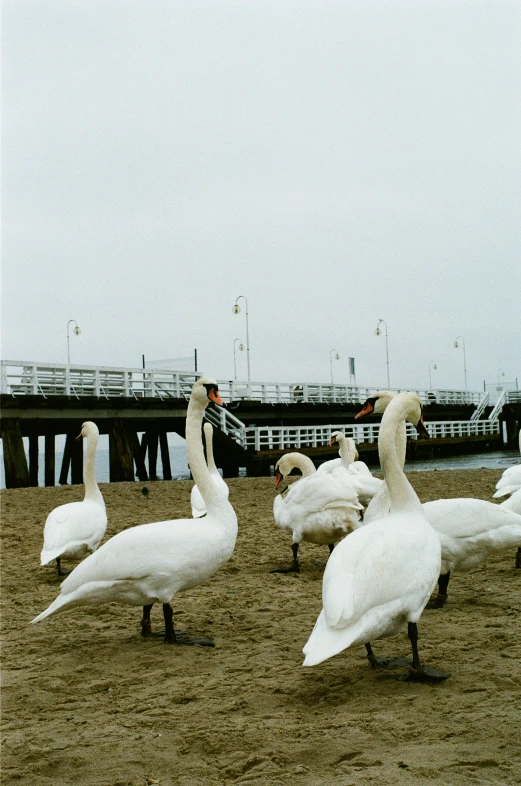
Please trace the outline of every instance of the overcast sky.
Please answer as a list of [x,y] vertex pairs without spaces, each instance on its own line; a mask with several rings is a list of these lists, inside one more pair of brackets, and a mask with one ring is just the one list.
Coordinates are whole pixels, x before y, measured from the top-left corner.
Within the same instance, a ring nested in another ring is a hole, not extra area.
[[[359,0],[276,0],[186,0],[3,0],[2,50],[3,54],[3,358],[64,363],[67,358],[67,321],[75,318],[83,334],[71,337],[71,362],[93,365],[140,367],[142,354],[151,360],[190,355],[196,346],[202,371],[219,379],[233,378],[233,339],[246,339],[244,312],[231,314],[237,295],[248,297],[252,379],[260,381],[329,381],[331,349],[342,356],[334,364],[335,381],[348,382],[348,356],[355,356],[358,384],[386,386],[385,339],[374,335],[379,317],[388,324],[391,385],[427,387],[431,360],[434,387],[463,388],[463,352],[452,345],[457,335],[465,338],[469,387],[477,390],[504,371],[507,379],[521,378],[521,147],[521,3],[517,0]],[[246,353],[237,353],[239,377],[246,378]]]

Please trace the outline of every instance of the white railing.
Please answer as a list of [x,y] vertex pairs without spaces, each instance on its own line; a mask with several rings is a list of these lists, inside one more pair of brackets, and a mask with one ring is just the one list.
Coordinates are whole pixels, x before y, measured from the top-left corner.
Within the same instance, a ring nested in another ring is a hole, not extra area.
[[488,420],[493,421],[497,421],[505,403],[507,395],[506,391],[502,391],[496,402],[494,407],[488,416]]
[[510,404],[511,403],[521,403],[521,390],[517,390],[513,391],[508,391],[507,394],[506,402]]
[[[366,443],[374,443],[378,442],[379,424],[336,424],[338,425],[295,427],[245,427],[245,447],[256,450],[287,450],[328,446],[333,431],[341,431],[348,437],[352,437],[357,444]],[[484,421],[434,421],[425,424],[431,438],[449,438],[499,434],[499,422]],[[407,433],[408,439],[418,439],[417,433],[412,425],[407,424]]]
[[471,416],[470,421],[479,420],[489,402],[489,393],[485,392],[478,406]]
[[[135,397],[183,398],[200,375],[195,372],[189,372],[153,369],[129,369],[55,364],[46,364],[21,361],[1,361],[1,393],[16,396],[26,395],[59,396],[94,396],[100,398]],[[314,383],[249,383],[229,381],[219,381],[220,394],[225,402],[249,400],[267,404],[275,404],[362,403],[378,388]],[[424,404],[434,403],[447,405],[466,404],[479,406],[482,393],[475,392],[444,390],[415,390]],[[393,388],[393,392],[400,392],[406,388]]]
[[210,404],[205,411],[205,417],[211,424],[230,436],[243,448],[247,448],[246,432],[246,428],[245,424],[233,415],[229,410],[219,407]]
[[93,396],[100,398],[126,397],[131,398],[154,397],[163,398],[183,398],[186,389],[190,390],[199,374],[187,372],[161,371],[149,369],[117,369],[85,366],[40,364],[26,362],[2,361],[1,368],[1,393],[14,396],[33,395],[41,395],[45,398],[55,396],[72,396],[76,397]]

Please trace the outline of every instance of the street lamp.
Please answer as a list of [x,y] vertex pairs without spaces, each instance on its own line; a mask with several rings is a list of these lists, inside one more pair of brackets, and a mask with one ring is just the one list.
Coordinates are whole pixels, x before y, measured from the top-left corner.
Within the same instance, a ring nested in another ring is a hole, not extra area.
[[330,363],[331,381],[332,386],[333,384],[333,359],[338,360],[340,359],[340,356],[336,350],[332,349],[330,352]]
[[465,342],[463,336],[458,336],[454,342],[454,347],[459,349],[459,341],[461,341],[463,351],[464,369],[465,392],[468,389],[467,384],[467,378],[466,357]]
[[241,295],[236,298],[235,304],[232,310],[234,314],[239,314],[241,310],[240,306],[238,304],[238,300],[242,298],[245,302],[246,330],[246,340],[247,362],[248,384],[248,388],[250,393],[251,378],[250,369],[250,357],[249,334],[248,309],[248,302],[246,296]]
[[500,377],[505,377],[505,372],[501,369],[499,369],[498,372],[498,389],[500,388],[501,384]]
[[432,369],[436,370],[437,369],[437,365],[434,361],[430,361],[429,364],[429,390],[432,390],[432,382],[431,371]]
[[68,365],[70,365],[70,344],[69,327],[72,322],[75,326],[73,330],[74,335],[81,335],[81,330],[77,323],[73,318],[67,324],[67,343],[68,361]]
[[245,348],[243,343],[242,343],[240,339],[236,338],[234,341],[233,347],[234,369],[234,379],[235,383],[237,381],[236,360],[236,342],[240,342],[238,347],[239,351],[244,351]]
[[387,323],[383,319],[379,319],[379,321],[375,330],[375,335],[381,335],[380,324],[383,324],[385,327],[385,334],[386,354],[387,376],[387,385],[389,389],[390,387],[389,360],[388,343],[388,334]]

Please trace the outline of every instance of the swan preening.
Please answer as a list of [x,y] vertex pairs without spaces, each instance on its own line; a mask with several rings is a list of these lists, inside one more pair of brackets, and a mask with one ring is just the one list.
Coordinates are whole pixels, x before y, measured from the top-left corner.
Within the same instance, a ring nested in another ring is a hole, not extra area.
[[[521,541],[521,495],[500,505],[479,499],[467,498],[440,499],[422,504],[424,513],[441,540],[441,563],[437,597],[429,603],[429,608],[441,608],[448,598],[448,586],[452,571],[467,571],[482,564],[491,553],[518,545]],[[366,523],[383,516],[389,511],[390,501],[388,491],[384,485],[367,508],[364,518]],[[388,391],[378,391],[368,399],[358,417],[374,412],[383,413],[395,396]],[[398,458],[402,468],[405,462],[406,433],[404,422],[396,433]]]
[[170,603],[178,591],[197,586],[211,577],[233,554],[237,533],[237,520],[234,510],[223,493],[213,482],[205,462],[201,436],[201,424],[204,411],[210,400],[222,405],[215,379],[198,379],[193,387],[188,406],[186,425],[186,437],[188,461],[207,508],[207,515],[203,518],[164,521],[136,526],[118,533],[76,567],[61,585],[59,595],[47,609],[31,621],[36,623],[55,612],[83,605],[99,605],[113,601],[143,607],[142,636],[150,635],[150,611],[153,603],[162,603],[165,622],[165,643],[212,644],[211,640],[179,638],[174,629]]
[[325,569],[323,581],[323,608],[304,648],[304,666],[316,665],[356,643],[364,644],[372,666],[387,666],[402,665],[405,661],[382,661],[375,658],[370,641],[396,634],[406,623],[413,653],[411,679],[444,679],[451,675],[437,669],[421,666],[418,650],[417,623],[439,576],[441,557],[440,541],[424,515],[422,506],[403,471],[396,451],[396,431],[406,419],[420,429],[425,429],[421,416],[421,401],[414,393],[402,393],[394,398],[384,414],[379,435],[379,457],[391,500],[390,514],[361,527],[340,542],[331,555]]
[[276,523],[282,528],[291,532],[292,542],[293,562],[289,568],[276,570],[271,572],[299,572],[298,554],[299,544],[303,541],[321,545],[328,545],[331,552],[335,544],[359,525],[361,505],[359,504],[356,492],[351,487],[346,471],[341,467],[331,473],[318,474],[311,459],[302,453],[288,453],[280,458],[275,467],[276,489],[294,468],[300,469],[303,477],[292,484],[287,490],[284,496],[280,494],[275,497],[273,511]]
[[88,421],[82,424],[81,432],[77,439],[86,438],[87,442],[83,473],[85,492],[84,500],[61,505],[49,513],[44,528],[44,542],[41,554],[41,565],[47,565],[55,559],[59,576],[65,575],[61,568],[61,559],[81,559],[89,552],[95,551],[104,535],[107,527],[107,518],[104,500],[96,481],[95,470],[95,462],[96,450],[99,438],[99,430],[95,423]]
[[[229,493],[229,488],[221,476],[216,466],[213,451],[213,426],[209,423],[205,423],[203,429],[205,438],[207,463],[210,475],[213,481],[222,492],[228,499]],[[197,485],[194,485],[191,491],[191,502],[192,514],[194,518],[199,518],[206,515],[206,505]]]

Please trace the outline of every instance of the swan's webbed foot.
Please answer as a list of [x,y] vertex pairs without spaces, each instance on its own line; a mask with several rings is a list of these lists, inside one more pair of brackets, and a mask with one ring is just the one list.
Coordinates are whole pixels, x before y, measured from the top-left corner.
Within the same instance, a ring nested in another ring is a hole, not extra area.
[[300,566],[298,560],[298,552],[299,544],[295,543],[291,546],[293,554],[293,561],[290,567],[285,569],[275,569],[270,571],[270,573],[300,573]]
[[215,646],[214,642],[211,638],[203,637],[195,637],[191,638],[183,631],[175,631],[173,623],[173,611],[169,603],[163,605],[163,612],[165,624],[164,639],[164,643],[175,645],[194,645],[207,646],[211,647]]
[[270,571],[270,574],[283,573],[281,574],[294,573],[300,573],[300,566],[298,562],[293,562],[291,566],[288,568],[274,569]]
[[442,608],[446,601],[448,596],[440,593],[434,598],[431,598],[428,602],[425,608],[429,610]]
[[408,634],[411,644],[413,652],[413,657],[412,666],[409,671],[408,675],[401,678],[405,681],[429,682],[445,680],[452,675],[434,667],[426,667],[421,664],[419,657],[417,645],[418,637],[417,624],[408,622]]
[[521,569],[521,547],[518,547],[516,554],[515,567],[519,569]]
[[452,675],[434,667],[422,666],[420,663],[419,665],[411,667],[408,674],[399,678],[400,680],[410,682],[435,682],[444,680],[450,677]]
[[372,669],[380,668],[390,670],[407,666],[411,667],[412,663],[409,659],[403,657],[389,658],[376,658],[369,642],[365,644],[367,652],[367,656]]

